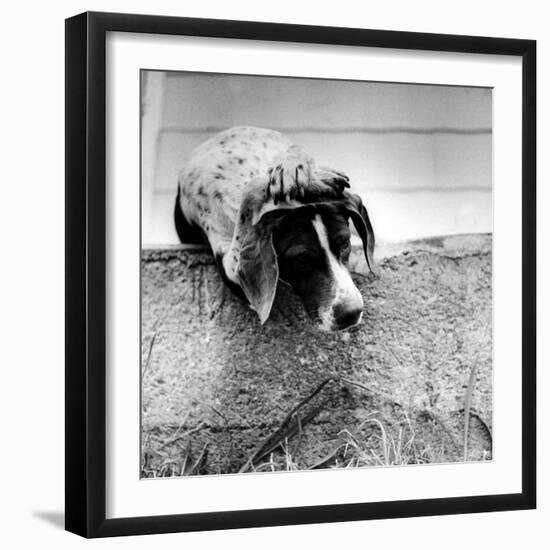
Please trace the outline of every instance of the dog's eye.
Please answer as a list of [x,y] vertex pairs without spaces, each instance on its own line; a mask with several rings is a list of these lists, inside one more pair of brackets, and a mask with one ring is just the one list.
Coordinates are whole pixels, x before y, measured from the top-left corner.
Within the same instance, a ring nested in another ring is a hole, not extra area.
[[295,255],[291,257],[291,261],[295,264],[308,266],[314,264],[316,261],[316,257],[313,255],[308,253],[304,253],[304,254]]
[[308,272],[316,268],[319,262],[319,258],[315,255],[308,251],[302,251],[299,253],[292,253],[287,255],[286,258],[289,263],[294,271],[299,272]]
[[340,256],[343,260],[347,260],[349,257],[351,250],[351,244],[349,240],[344,242],[340,245],[339,252]]

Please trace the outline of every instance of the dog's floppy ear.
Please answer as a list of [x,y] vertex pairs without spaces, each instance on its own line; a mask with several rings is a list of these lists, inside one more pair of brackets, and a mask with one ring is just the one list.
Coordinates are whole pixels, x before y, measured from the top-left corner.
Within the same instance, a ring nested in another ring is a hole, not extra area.
[[374,254],[375,238],[373,229],[366,209],[359,195],[354,194],[344,191],[344,203],[346,208],[363,243],[363,247],[368,266],[371,272],[376,275],[380,274],[374,260]]
[[252,308],[256,311],[262,325],[268,319],[272,306],[276,291],[279,274],[277,257],[273,243],[272,228],[276,219],[283,215],[285,211],[272,211],[262,216],[254,225],[249,226],[247,232],[242,237],[238,266],[238,275],[241,287]]

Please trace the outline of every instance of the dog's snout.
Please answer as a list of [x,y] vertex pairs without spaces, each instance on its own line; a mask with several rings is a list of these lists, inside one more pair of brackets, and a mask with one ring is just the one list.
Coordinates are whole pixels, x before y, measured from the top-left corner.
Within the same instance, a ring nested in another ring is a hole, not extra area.
[[360,322],[362,314],[362,307],[350,307],[345,304],[339,304],[333,307],[333,316],[335,325],[337,330],[345,329],[356,325]]

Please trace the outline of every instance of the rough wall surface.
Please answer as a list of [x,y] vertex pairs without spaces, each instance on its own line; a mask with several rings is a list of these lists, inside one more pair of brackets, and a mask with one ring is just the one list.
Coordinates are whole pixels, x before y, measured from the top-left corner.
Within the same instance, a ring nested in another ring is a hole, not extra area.
[[[328,379],[320,391],[295,414],[294,430],[288,428],[280,445],[257,467],[273,469],[447,461],[463,459],[464,408],[471,404],[467,456],[471,460],[491,458],[492,381],[491,236],[434,239],[408,244],[388,252],[390,256],[379,260],[381,275],[379,279],[359,274],[353,276],[365,299],[365,314],[362,326],[344,333],[320,333],[305,314],[300,303],[288,288],[280,285],[270,319],[261,327],[256,315],[226,289],[208,252],[177,249],[142,251],[142,475],[176,475],[189,472],[188,462],[200,460],[200,466],[193,473],[237,472],[270,435],[279,430],[288,413]],[[362,261],[355,257],[355,270],[362,271]],[[465,402],[469,386],[472,399]]]

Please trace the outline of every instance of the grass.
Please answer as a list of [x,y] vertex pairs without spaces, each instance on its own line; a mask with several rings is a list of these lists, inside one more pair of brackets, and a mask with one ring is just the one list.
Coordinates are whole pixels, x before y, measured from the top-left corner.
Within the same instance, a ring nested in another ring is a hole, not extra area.
[[[475,364],[470,373],[465,395],[463,416],[443,420],[432,410],[407,408],[386,395],[374,392],[364,385],[351,380],[331,378],[323,380],[312,393],[290,411],[278,427],[269,431],[268,436],[256,441],[256,449],[243,455],[230,429],[219,429],[226,441],[224,456],[209,464],[209,443],[198,439],[198,430],[180,426],[147,431],[143,437],[142,477],[150,478],[229,473],[290,471],[331,468],[351,468],[456,462],[468,460],[486,460],[491,458],[491,435],[488,427],[472,409],[471,402],[474,389],[476,368]],[[391,405],[391,412],[375,409],[361,422],[352,426],[343,426],[335,438],[326,442],[307,434],[309,425],[322,409],[330,404],[330,394],[343,388],[353,388],[374,401]],[[485,433],[482,451],[475,455],[468,451],[468,442],[479,431]],[[322,453],[314,451],[321,443]]]

